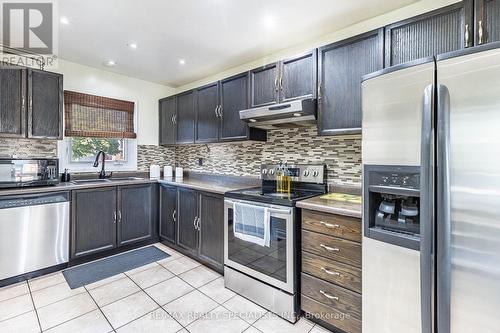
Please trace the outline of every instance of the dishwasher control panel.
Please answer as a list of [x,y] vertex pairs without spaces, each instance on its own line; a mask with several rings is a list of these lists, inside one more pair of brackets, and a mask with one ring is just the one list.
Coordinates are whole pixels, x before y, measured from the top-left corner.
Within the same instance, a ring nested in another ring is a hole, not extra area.
[[43,205],[65,202],[69,201],[69,192],[56,192],[58,193],[48,194],[44,193],[33,195],[8,196],[4,197],[0,197],[0,209],[12,208],[21,207]]

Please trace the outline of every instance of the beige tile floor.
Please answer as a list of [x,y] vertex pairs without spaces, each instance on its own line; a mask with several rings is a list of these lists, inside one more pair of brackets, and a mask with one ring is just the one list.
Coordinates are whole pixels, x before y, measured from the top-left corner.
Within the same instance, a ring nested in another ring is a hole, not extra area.
[[35,332],[66,333],[148,332],[236,333],[240,332],[251,333],[324,333],[328,331],[303,318],[293,325],[240,296],[225,288],[222,276],[193,260],[161,244],[154,245],[168,253],[171,257],[73,290],[69,288],[61,272],[55,273],[0,289],[0,333]]

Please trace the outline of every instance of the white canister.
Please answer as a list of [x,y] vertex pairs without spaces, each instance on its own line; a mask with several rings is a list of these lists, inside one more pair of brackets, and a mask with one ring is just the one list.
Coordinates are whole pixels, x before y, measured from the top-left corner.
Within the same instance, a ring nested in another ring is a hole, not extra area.
[[160,166],[158,165],[150,165],[150,178],[160,178]]
[[176,167],[175,172],[175,178],[178,179],[182,179],[183,177],[183,168],[181,167]]
[[164,166],[163,171],[163,178],[172,178],[173,174],[173,170],[172,166]]

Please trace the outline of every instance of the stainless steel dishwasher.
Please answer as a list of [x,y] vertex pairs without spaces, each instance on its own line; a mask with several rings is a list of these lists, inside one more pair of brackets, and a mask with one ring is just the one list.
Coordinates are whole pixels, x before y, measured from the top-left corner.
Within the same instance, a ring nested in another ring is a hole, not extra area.
[[0,196],[0,281],[20,275],[40,270],[68,262],[69,254],[69,192],[55,192],[50,193],[8,196]]

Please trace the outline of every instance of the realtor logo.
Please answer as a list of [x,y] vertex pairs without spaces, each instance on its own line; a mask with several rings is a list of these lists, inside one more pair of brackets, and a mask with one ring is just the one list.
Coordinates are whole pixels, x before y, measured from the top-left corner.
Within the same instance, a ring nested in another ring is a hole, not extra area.
[[53,45],[53,40],[54,36],[53,29],[53,3],[28,3],[4,2],[2,5],[2,27],[3,31],[2,38],[3,50],[6,54],[8,48],[13,49],[20,53],[27,53],[43,55],[49,55],[54,54]]

